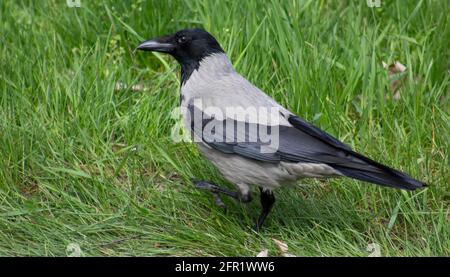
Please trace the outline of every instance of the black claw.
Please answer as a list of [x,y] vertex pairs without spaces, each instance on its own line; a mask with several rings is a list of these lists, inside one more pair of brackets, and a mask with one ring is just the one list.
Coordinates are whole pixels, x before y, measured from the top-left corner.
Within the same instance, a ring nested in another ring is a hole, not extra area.
[[254,224],[253,230],[257,233],[261,232],[260,231],[260,229],[257,223],[255,226]]
[[197,188],[202,189],[208,190],[216,192],[217,190],[216,186],[203,181],[197,181],[194,183]]
[[262,226],[265,221],[266,218],[270,212],[275,201],[275,197],[271,191],[266,191],[260,188],[260,194],[262,209],[261,213],[258,219],[255,227],[255,231],[258,232]]
[[229,196],[235,199],[239,200],[239,196],[238,192],[231,191],[225,188],[203,181],[195,181],[194,183],[197,188],[211,191],[213,193],[221,193]]
[[[208,190],[214,195],[216,205],[226,210],[226,206],[222,199],[221,200],[220,194],[224,194],[242,202],[247,202],[251,201],[250,194],[244,197],[237,191],[231,191],[227,189],[204,181],[200,181],[194,180],[195,186],[200,189]],[[262,209],[261,213],[253,229],[258,233],[264,223],[266,218],[270,212],[273,205],[275,201],[275,198],[272,192],[267,190],[260,189],[260,193]]]
[[227,209],[226,205],[221,198],[219,194],[221,192],[226,189],[223,189],[215,185],[202,181],[194,181],[196,188],[207,190],[211,192],[214,197],[216,205],[222,208],[226,211]]
[[226,205],[220,197],[221,196],[217,193],[213,193],[213,197],[214,195],[216,205],[220,207],[221,209],[222,207],[225,211],[227,210],[227,206]]

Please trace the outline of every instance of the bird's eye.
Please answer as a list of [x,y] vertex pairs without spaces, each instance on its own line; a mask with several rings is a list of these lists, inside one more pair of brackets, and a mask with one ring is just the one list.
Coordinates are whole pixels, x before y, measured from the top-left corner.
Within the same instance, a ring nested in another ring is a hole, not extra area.
[[187,39],[185,38],[187,37],[183,36],[179,38],[178,39],[178,43],[183,44],[181,43],[185,43]]

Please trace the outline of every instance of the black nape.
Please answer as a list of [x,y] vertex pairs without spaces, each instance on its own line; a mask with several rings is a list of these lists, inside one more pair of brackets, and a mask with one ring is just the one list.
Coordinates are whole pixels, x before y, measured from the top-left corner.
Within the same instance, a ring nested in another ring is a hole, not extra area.
[[201,61],[206,57],[216,53],[224,53],[224,51],[213,36],[204,30],[200,29],[186,29],[180,31],[173,35],[177,45],[176,49],[171,53],[181,65],[181,83],[184,84],[195,70],[198,70]]

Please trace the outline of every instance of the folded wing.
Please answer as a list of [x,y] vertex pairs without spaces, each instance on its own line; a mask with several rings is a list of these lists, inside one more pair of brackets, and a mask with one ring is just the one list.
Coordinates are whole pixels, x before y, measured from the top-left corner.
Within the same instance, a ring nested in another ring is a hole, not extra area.
[[[188,108],[191,115],[191,130],[194,136],[201,139],[203,143],[223,153],[239,155],[246,158],[264,162],[275,163],[283,162],[298,163],[314,163],[327,164],[344,175],[353,178],[385,186],[411,190],[425,186],[425,184],[412,178],[401,172],[381,164],[353,151],[350,147],[325,132],[294,115],[287,115],[287,119],[290,125],[277,125],[273,126],[255,123],[242,122],[227,118],[219,120],[204,113],[194,105],[189,105]],[[201,122],[195,122],[193,113],[201,114]]]

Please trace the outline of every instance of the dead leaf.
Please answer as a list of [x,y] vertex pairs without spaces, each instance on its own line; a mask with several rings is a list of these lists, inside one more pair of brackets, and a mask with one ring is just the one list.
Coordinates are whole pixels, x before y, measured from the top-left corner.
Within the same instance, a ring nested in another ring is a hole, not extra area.
[[384,68],[389,70],[389,74],[391,75],[404,72],[406,71],[406,66],[401,63],[398,61],[397,61],[394,63],[389,65],[389,66],[383,61],[382,63]]
[[268,249],[266,249],[262,251],[257,254],[256,257],[268,257]]
[[[139,83],[131,86],[131,90],[137,92],[144,91],[148,91],[149,89],[149,88],[145,86],[141,83]],[[128,88],[128,85],[126,84],[121,82],[117,82],[115,85],[115,91],[119,91],[124,90]]]
[[406,71],[407,67],[398,61],[397,61],[389,65],[383,61],[382,62],[383,68],[387,69],[388,71],[390,82],[390,88],[393,94],[393,99],[398,101],[401,97],[401,88],[400,90],[401,85],[406,77],[401,75]]
[[113,152],[118,152],[124,148],[125,146],[126,148],[126,145],[121,143],[116,143],[112,145],[111,148]]
[[34,180],[30,177],[27,177],[24,179],[23,186],[20,186],[20,190],[23,195],[28,198],[30,198],[35,194],[39,192],[39,184]]
[[371,254],[368,255],[368,257],[381,257],[381,255],[380,246],[376,243],[371,243],[367,245],[366,250],[367,251]]
[[146,87],[145,88],[143,84],[136,84],[132,86],[132,90],[135,91],[142,91],[147,90]]
[[285,243],[281,241],[274,238],[271,239],[275,242],[275,243],[279,249],[281,251],[279,252],[286,253],[288,250],[288,245]]
[[126,84],[119,82],[118,81],[115,85],[115,89],[113,90],[117,91],[124,90],[126,88]]
[[296,257],[295,255],[288,253],[288,246],[285,242],[278,240],[274,238],[272,238],[272,239],[277,246],[281,253],[281,256],[286,257]]
[[399,100],[401,98],[400,91],[401,90],[398,90],[394,93],[393,98],[395,100]]

